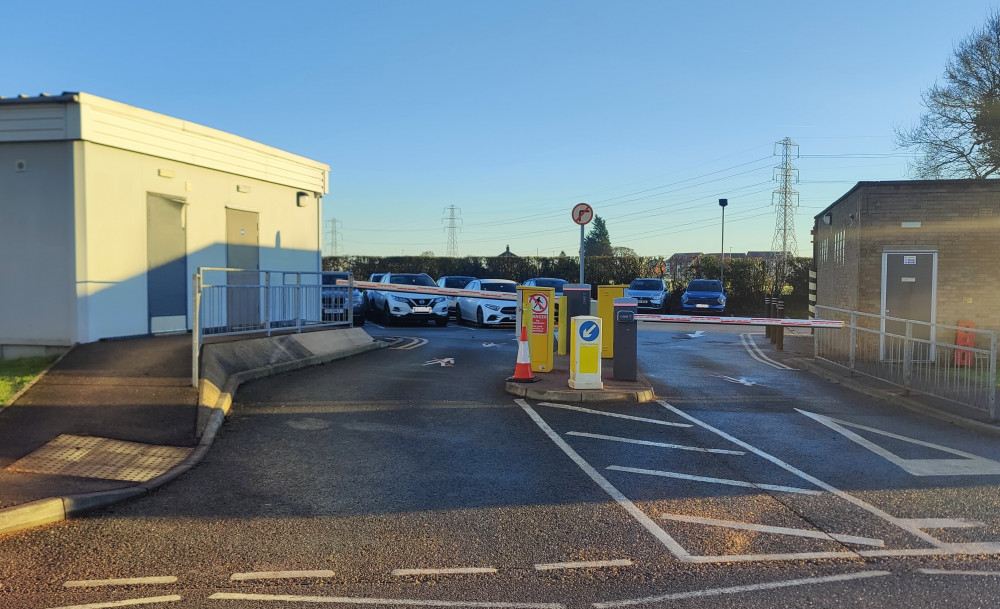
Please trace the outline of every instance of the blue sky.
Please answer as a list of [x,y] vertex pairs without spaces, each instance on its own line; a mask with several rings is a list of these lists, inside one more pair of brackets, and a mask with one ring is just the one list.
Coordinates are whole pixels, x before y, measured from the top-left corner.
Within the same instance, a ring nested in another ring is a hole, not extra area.
[[0,65],[0,96],[83,91],[229,132],[331,165],[331,191],[324,199],[324,234],[336,218],[339,254],[446,254],[448,207],[457,206],[459,255],[495,255],[507,247],[521,255],[576,253],[580,234],[569,213],[577,202],[588,202],[607,223],[612,243],[648,256],[721,249],[719,198],[727,198],[725,251],[770,250],[774,233],[775,143],[787,136],[799,144],[796,229],[799,252],[809,254],[811,218],[860,181],[906,179],[907,156],[892,144],[893,127],[910,125],[921,115],[920,94],[940,78],[955,45],[981,26],[997,3],[983,0],[921,1],[762,2],[382,0],[303,2],[154,1],[3,2],[5,59]]

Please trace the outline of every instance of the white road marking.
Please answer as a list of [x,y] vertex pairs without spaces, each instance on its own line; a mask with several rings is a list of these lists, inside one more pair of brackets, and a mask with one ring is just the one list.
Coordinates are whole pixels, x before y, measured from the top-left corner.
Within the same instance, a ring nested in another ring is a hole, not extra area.
[[544,402],[542,402],[537,405],[563,409],[611,417],[662,425],[688,428],[693,426],[685,423],[677,423],[653,419],[615,413],[611,413],[569,405]]
[[795,370],[795,369],[774,360],[767,356],[754,342],[751,334],[747,333],[740,333],[741,340],[751,357],[756,361],[780,370]]
[[935,547],[939,551],[948,545],[909,523],[906,519],[897,518],[874,506],[836,488],[790,465],[779,459],[678,409],[663,400],[658,401],[664,408],[725,439],[763,458],[781,468],[884,520]]
[[53,609],[108,609],[118,607],[134,606],[172,602],[177,602],[182,600],[182,596],[178,595],[165,596],[130,599],[97,603],[59,607]]
[[522,399],[514,400],[555,444],[607,493],[628,513],[644,527],[679,560],[683,562],[689,562],[690,555],[684,548],[625,496],[577,453]]
[[738,451],[723,449],[713,449],[673,444],[611,436],[581,432],[572,431],[566,433],[566,435],[598,439],[649,446],[692,451],[720,454],[739,455],[745,455],[745,451]]
[[726,376],[717,376],[729,382],[746,386],[754,386],[757,384],[752,381],[747,380],[744,376],[738,379]]
[[432,365],[438,365],[442,367],[454,367],[454,358],[435,358],[422,364],[423,366]]
[[749,592],[755,592],[800,586],[813,585],[850,581],[892,575],[887,571],[867,571],[863,572],[812,578],[806,578],[759,584],[702,590],[669,594],[635,599],[597,603],[592,604],[595,609],[605,609],[693,598],[716,596]]
[[753,483],[742,481],[689,475],[680,473],[619,466],[607,466],[609,470],[686,480],[732,486],[769,490],[801,494],[820,495],[822,491],[792,487],[759,483]]
[[[1000,462],[994,461],[947,447],[895,434],[882,430],[833,418],[802,410],[795,409],[800,413],[840,433],[849,439],[893,463],[914,476],[996,475],[1000,475]],[[894,439],[963,457],[960,459],[905,459],[845,428],[851,427]]]
[[396,605],[434,607],[449,607],[494,609],[565,609],[565,605],[557,603],[523,603],[501,602],[456,601],[405,599],[370,598],[360,597],[337,597],[259,594],[231,593],[216,593],[208,598],[212,600],[238,600],[311,603],[369,605]]
[[698,330],[693,333],[691,333],[687,334],[688,337],[693,338],[698,338],[704,335],[706,333],[703,331]]
[[1000,577],[1000,572],[992,571],[962,571],[960,570],[954,571],[938,569],[918,569],[917,572],[930,575],[945,575],[968,576],[995,577]]
[[395,569],[390,573],[395,576],[434,575],[469,574],[493,574],[498,572],[497,568],[489,567],[460,567],[458,568],[415,569]]
[[231,574],[230,581],[236,581],[275,579],[308,578],[326,578],[335,576],[335,572],[330,570],[312,570],[308,571],[274,571],[237,573]]
[[737,555],[706,555],[692,556],[685,562],[698,563],[771,562],[783,561],[857,558],[861,558],[948,556],[959,554],[987,554],[1000,553],[1000,544],[996,544],[991,548],[954,547],[947,545],[936,548],[886,550],[858,550],[843,551],[772,554]]
[[68,581],[63,584],[64,588],[87,587],[114,586],[141,585],[164,584],[173,583],[177,581],[177,577],[173,576],[156,576],[152,577],[143,577],[114,579],[94,580],[80,580]]
[[633,565],[632,561],[628,559],[617,559],[615,560],[580,562],[548,563],[534,565],[535,569],[540,571],[547,570],[590,568],[629,566]]
[[969,519],[957,518],[918,518],[914,519],[904,519],[911,525],[921,529],[936,528],[974,528],[986,526],[985,523]]
[[487,342],[489,343],[483,343],[482,346],[487,348],[492,347],[499,347],[499,345],[495,343],[491,342]]
[[774,534],[838,541],[844,543],[881,547],[885,546],[885,540],[830,533],[819,530],[800,529],[714,519],[674,514],[663,514],[660,518],[676,521],[742,530],[746,530]]

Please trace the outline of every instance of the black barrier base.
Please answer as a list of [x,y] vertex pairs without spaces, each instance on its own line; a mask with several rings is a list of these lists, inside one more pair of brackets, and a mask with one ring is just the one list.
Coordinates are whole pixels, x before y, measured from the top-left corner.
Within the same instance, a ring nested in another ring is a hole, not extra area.
[[520,379],[512,376],[505,379],[509,382],[524,383],[533,383],[542,380],[538,377],[534,377],[526,379]]

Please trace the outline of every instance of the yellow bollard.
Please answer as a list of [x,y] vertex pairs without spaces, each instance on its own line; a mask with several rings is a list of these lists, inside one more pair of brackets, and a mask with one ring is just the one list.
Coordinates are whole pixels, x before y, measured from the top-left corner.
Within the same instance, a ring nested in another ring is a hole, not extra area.
[[614,357],[614,299],[624,297],[625,285],[603,285],[597,287],[597,316],[602,319],[602,330],[603,334],[602,338],[601,357],[606,359]]
[[522,304],[521,326],[527,329],[527,334],[532,372],[551,372],[553,368],[553,353],[555,292],[554,288],[518,286],[519,299]]
[[568,383],[570,388],[577,389],[603,389],[603,382],[601,378],[601,360],[602,322],[601,318],[592,316],[577,316],[572,319],[572,325],[574,337],[570,354],[570,377]]

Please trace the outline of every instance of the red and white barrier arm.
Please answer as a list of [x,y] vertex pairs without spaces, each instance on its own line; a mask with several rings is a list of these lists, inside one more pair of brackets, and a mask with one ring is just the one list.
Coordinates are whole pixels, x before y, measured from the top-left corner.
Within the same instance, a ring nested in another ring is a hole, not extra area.
[[841,321],[814,319],[757,318],[753,317],[726,317],[704,316],[670,315],[636,314],[634,318],[638,321],[652,322],[687,323],[768,326],[801,327],[843,328],[845,324]]
[[[358,289],[366,289],[393,292],[410,293],[426,295],[430,295],[475,297],[516,302],[518,294],[512,293],[489,291],[478,291],[461,289],[397,284],[385,284],[376,282],[360,281],[354,281],[353,286]],[[349,282],[345,280],[339,280],[335,283],[339,286],[348,286]]]

